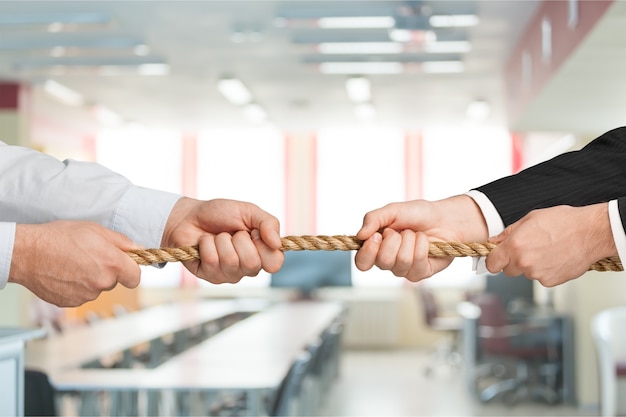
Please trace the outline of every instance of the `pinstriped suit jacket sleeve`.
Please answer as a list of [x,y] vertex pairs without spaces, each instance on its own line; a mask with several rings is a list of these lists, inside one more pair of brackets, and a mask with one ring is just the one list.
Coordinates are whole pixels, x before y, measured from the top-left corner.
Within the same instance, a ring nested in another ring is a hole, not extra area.
[[626,225],[626,127],[620,127],[605,133],[580,150],[562,154],[552,159],[528,168],[514,175],[502,178],[477,188],[489,198],[502,218],[505,226],[512,224],[532,210],[560,205],[581,206],[617,200],[622,225]]

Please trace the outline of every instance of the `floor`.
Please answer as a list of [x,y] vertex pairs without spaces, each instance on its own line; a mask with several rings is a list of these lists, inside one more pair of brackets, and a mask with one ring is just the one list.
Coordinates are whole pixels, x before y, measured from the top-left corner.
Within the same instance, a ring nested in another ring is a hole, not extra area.
[[500,402],[483,404],[473,398],[468,391],[462,370],[445,367],[439,367],[437,372],[429,376],[425,375],[423,371],[431,357],[428,351],[411,349],[395,351],[343,351],[340,378],[335,382],[321,409],[321,416],[384,416],[388,417],[401,416],[572,416],[598,415],[585,413],[573,406],[559,405],[554,406],[529,402],[521,402],[513,406],[507,406]]

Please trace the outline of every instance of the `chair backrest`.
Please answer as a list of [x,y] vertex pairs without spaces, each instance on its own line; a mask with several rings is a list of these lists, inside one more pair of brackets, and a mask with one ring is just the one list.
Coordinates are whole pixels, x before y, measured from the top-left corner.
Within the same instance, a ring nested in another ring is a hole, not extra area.
[[438,316],[439,312],[437,301],[434,294],[432,290],[423,283],[417,285],[418,292],[422,306],[423,310],[424,316],[425,321],[428,326],[432,326],[434,319]]
[[33,369],[25,369],[24,374],[25,378],[24,389],[24,416],[28,417],[33,416],[48,416],[50,417],[58,415],[56,401],[56,392],[49,380],[48,375],[41,371]]
[[626,359],[626,306],[621,306],[604,310],[596,314],[592,319],[592,335],[596,345],[604,345],[609,352],[614,361],[621,359],[622,360]]
[[[507,313],[504,304],[500,298],[493,294],[483,293],[476,296],[473,301],[479,308],[481,313],[478,319],[478,323],[479,329],[486,327],[494,329],[502,328],[508,324]],[[510,351],[510,338],[502,337],[481,338],[480,348],[485,353],[489,353],[500,354]]]
[[275,395],[273,405],[271,405],[269,414],[272,416],[287,416],[291,415],[293,402],[298,400],[300,396],[303,383],[309,371],[312,364],[312,354],[308,351],[303,351],[298,357],[292,365],[287,375]]

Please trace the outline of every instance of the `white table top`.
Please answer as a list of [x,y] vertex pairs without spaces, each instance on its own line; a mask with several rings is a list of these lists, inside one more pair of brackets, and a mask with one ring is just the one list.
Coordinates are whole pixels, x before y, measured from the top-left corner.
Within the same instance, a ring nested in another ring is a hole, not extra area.
[[25,366],[38,368],[52,374],[59,369],[69,369],[78,367],[89,361],[114,354],[150,340],[201,324],[235,312],[250,311],[262,307],[231,300],[213,300],[209,301],[197,301],[171,304],[148,308],[112,319],[107,319],[48,338],[30,341],[25,347]]
[[278,304],[236,323],[201,343],[170,359],[154,369],[75,369],[55,372],[51,377],[55,386],[62,389],[169,389],[192,390],[221,389],[275,389],[287,373],[292,363],[308,344],[314,342],[333,322],[342,312],[342,304],[334,302],[307,302]]
[[27,340],[39,338],[45,336],[46,332],[44,329],[38,328],[0,328],[0,344],[8,343],[21,342],[27,341]]

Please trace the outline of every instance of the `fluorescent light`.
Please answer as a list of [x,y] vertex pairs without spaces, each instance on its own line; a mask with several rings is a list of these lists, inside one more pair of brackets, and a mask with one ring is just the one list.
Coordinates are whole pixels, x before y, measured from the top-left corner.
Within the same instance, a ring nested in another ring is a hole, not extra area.
[[427,73],[454,73],[463,72],[465,68],[463,62],[459,61],[429,61],[421,63],[421,68],[422,72]]
[[433,31],[429,30],[419,30],[397,29],[393,29],[389,31],[389,36],[392,41],[405,43],[408,42],[436,42],[436,35]]
[[138,65],[137,69],[137,73],[140,75],[152,76],[161,75],[165,75],[169,74],[169,70],[170,68],[168,64],[160,63],[152,63],[148,64],[142,64]]
[[372,103],[360,103],[354,107],[354,112],[357,119],[362,120],[369,120],[373,119],[376,115],[376,110]]
[[72,106],[80,106],[84,104],[84,99],[82,95],[75,91],[55,81],[51,80],[46,80],[43,86],[44,90],[59,101],[65,104]]
[[149,54],[150,50],[150,49],[147,45],[143,44],[138,44],[140,45],[135,46],[133,52],[134,50],[135,55],[142,56],[146,56]]
[[392,28],[395,24],[395,18],[388,16],[374,16],[370,17],[326,17],[318,19],[318,26],[322,28],[341,28],[345,29],[356,28]]
[[121,125],[124,120],[120,115],[101,105],[97,105],[93,107],[93,112],[95,117],[101,124],[109,126],[117,126]]
[[326,74],[395,74],[402,73],[404,70],[403,64],[399,62],[324,62],[319,65],[319,71]]
[[483,100],[473,100],[468,106],[466,112],[467,117],[471,120],[476,121],[482,121],[486,119],[490,113],[491,109],[490,104]]
[[477,25],[479,22],[479,18],[475,15],[434,15],[429,18],[429,22],[431,26],[436,27],[468,27]]
[[430,53],[465,53],[471,51],[471,43],[468,41],[442,41],[440,42],[429,42],[424,45],[424,51]]
[[55,46],[57,47],[53,47],[50,51],[50,55],[54,57],[58,57],[62,56],[66,54],[66,48],[61,46]]
[[250,103],[245,106],[243,110],[246,118],[251,121],[255,123],[260,123],[266,121],[268,118],[267,112],[259,105],[255,103]]
[[218,81],[217,88],[224,96],[227,100],[233,104],[238,105],[243,105],[251,102],[252,98],[252,94],[244,84],[239,79],[233,78],[223,78]]
[[351,101],[355,103],[359,103],[368,102],[371,98],[371,87],[370,82],[367,78],[363,77],[351,77],[346,80],[346,87],[348,95]]
[[323,54],[395,54],[402,53],[404,49],[403,45],[399,43],[389,42],[326,42],[318,44],[318,51]]

